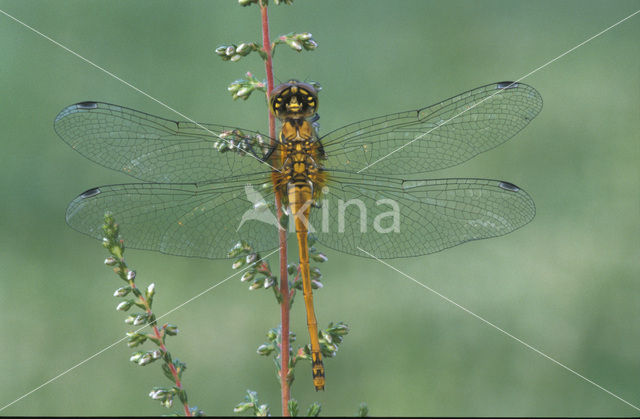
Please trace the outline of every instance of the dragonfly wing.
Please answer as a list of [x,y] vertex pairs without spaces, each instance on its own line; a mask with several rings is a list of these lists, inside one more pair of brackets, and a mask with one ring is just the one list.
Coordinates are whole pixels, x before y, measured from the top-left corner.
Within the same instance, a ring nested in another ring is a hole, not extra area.
[[92,237],[101,239],[105,212],[111,212],[119,225],[121,234],[128,247],[157,251],[174,255],[209,258],[226,258],[231,247],[240,240],[245,239],[258,251],[264,251],[278,247],[277,224],[272,208],[273,192],[266,178],[264,185],[256,178],[253,183],[235,181],[204,184],[183,184],[139,183],[103,186],[86,191],[71,202],[66,213],[67,223],[75,229]]
[[[54,121],[54,127],[59,136],[74,149],[87,158],[105,167],[123,172],[140,180],[167,183],[183,183],[204,181],[271,170],[264,160],[269,153],[269,138],[252,131],[212,124],[199,124],[188,122],[176,122],[117,105],[95,102],[83,102],[68,107],[62,110]],[[218,151],[232,141],[235,148],[224,152]],[[245,147],[250,144],[247,152],[238,151],[239,144]],[[256,143],[261,141],[267,145],[261,146]]]
[[535,212],[534,202],[525,191],[510,183],[495,180],[477,179],[439,179],[407,181],[374,176],[332,173],[327,188],[320,201],[320,208],[313,209],[310,216],[310,222],[320,243],[338,251],[366,257],[359,247],[379,258],[393,258],[417,256],[437,252],[468,241],[493,237],[509,233],[523,226],[533,219]]
[[534,88],[522,83],[501,82],[479,87],[425,108],[393,114],[354,123],[329,133],[321,138],[328,159],[325,164],[326,169],[347,169],[354,172],[364,169],[365,173],[388,175],[423,173],[457,165],[508,140],[525,127],[542,110],[542,98]]

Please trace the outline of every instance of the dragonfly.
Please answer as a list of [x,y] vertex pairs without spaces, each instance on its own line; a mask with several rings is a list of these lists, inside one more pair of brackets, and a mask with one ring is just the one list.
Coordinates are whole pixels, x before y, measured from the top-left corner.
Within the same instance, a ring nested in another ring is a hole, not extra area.
[[534,201],[523,189],[508,181],[474,178],[424,178],[422,174],[455,166],[504,143],[529,124],[542,108],[542,97],[532,86],[517,82],[502,82],[487,84],[423,108],[366,119],[320,135],[318,123],[318,90],[311,84],[291,80],[276,87],[269,97],[268,106],[281,125],[276,139],[256,131],[222,125],[178,122],[113,104],[84,101],[64,108],[55,119],[54,128],[58,135],[77,152],[100,165],[126,174],[143,182],[107,185],[87,190],[71,201],[66,212],[67,223],[75,230],[102,240],[103,215],[109,211],[117,220],[129,247],[182,256],[217,259],[227,258],[230,247],[244,239],[259,253],[277,249],[279,229],[284,228],[274,215],[275,195],[279,195],[292,223],[287,236],[297,241],[310,341],[314,389],[324,389],[325,380],[310,278],[308,236],[312,233],[319,244],[343,253],[379,259],[415,257],[438,252],[465,242],[504,235],[529,223],[535,215]]

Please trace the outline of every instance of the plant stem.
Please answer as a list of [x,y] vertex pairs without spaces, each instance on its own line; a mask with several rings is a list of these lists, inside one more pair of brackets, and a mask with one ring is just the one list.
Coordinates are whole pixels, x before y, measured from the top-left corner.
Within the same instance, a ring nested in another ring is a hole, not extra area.
[[[168,352],[166,347],[162,341],[163,336],[158,329],[155,322],[152,327],[154,335],[161,343],[159,346],[162,352],[164,353]],[[174,378],[175,383],[176,387],[182,390],[181,382],[177,371],[172,363],[169,363],[168,366]],[[139,298],[144,304],[146,313],[150,316],[154,315],[145,297],[141,294]],[[188,403],[183,404],[185,416],[192,416],[191,412],[189,408]],[[129,284],[132,289],[137,288],[133,280],[129,280]]]
[[[281,300],[280,304],[281,312],[281,346],[280,350],[281,364],[280,372],[282,415],[286,417],[290,415],[288,405],[290,399],[289,372],[290,344],[289,336],[290,302],[290,296],[288,283],[287,260],[286,229],[279,229],[280,265],[280,290]],[[267,103],[269,103],[269,97],[274,87],[274,82],[272,62],[271,45],[269,31],[268,13],[266,4],[260,3],[262,27],[263,48],[266,54],[265,67],[267,78]],[[278,221],[283,217],[281,194],[277,189],[275,195],[275,204]],[[268,112],[269,122],[269,134],[272,139],[276,139],[275,118],[269,108]]]

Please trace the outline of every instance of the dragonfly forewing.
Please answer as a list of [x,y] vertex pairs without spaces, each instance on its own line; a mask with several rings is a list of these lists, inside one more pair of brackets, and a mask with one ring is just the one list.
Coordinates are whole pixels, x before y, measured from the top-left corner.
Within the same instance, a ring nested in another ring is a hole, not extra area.
[[518,133],[541,111],[543,102],[539,93],[532,87],[522,83],[502,82],[479,87],[425,108],[391,114],[354,123],[327,134],[321,138],[327,157],[325,168],[357,172],[364,169],[365,173],[383,175],[411,175],[442,169],[460,164],[503,143]]
[[54,127],[59,136],[75,150],[87,158],[105,167],[119,171],[144,181],[170,183],[203,182],[232,176],[245,175],[261,171],[268,172],[271,168],[266,159],[271,152],[271,139],[254,131],[214,124],[200,124],[189,122],[176,122],[124,107],[100,102],[82,102],[63,109],[55,119]]

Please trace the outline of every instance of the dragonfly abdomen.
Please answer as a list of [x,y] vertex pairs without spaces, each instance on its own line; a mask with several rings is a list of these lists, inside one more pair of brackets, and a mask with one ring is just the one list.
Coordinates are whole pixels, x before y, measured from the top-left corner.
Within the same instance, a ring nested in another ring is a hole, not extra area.
[[314,385],[317,391],[324,389],[325,380],[324,377],[324,368],[319,344],[317,322],[313,307],[313,297],[311,285],[308,244],[307,240],[309,215],[312,199],[312,188],[310,183],[304,182],[297,182],[289,183],[287,187],[287,193],[291,214],[294,217],[299,250],[300,272],[302,277],[303,293],[307,315],[307,325],[310,336],[312,363],[312,372]]

